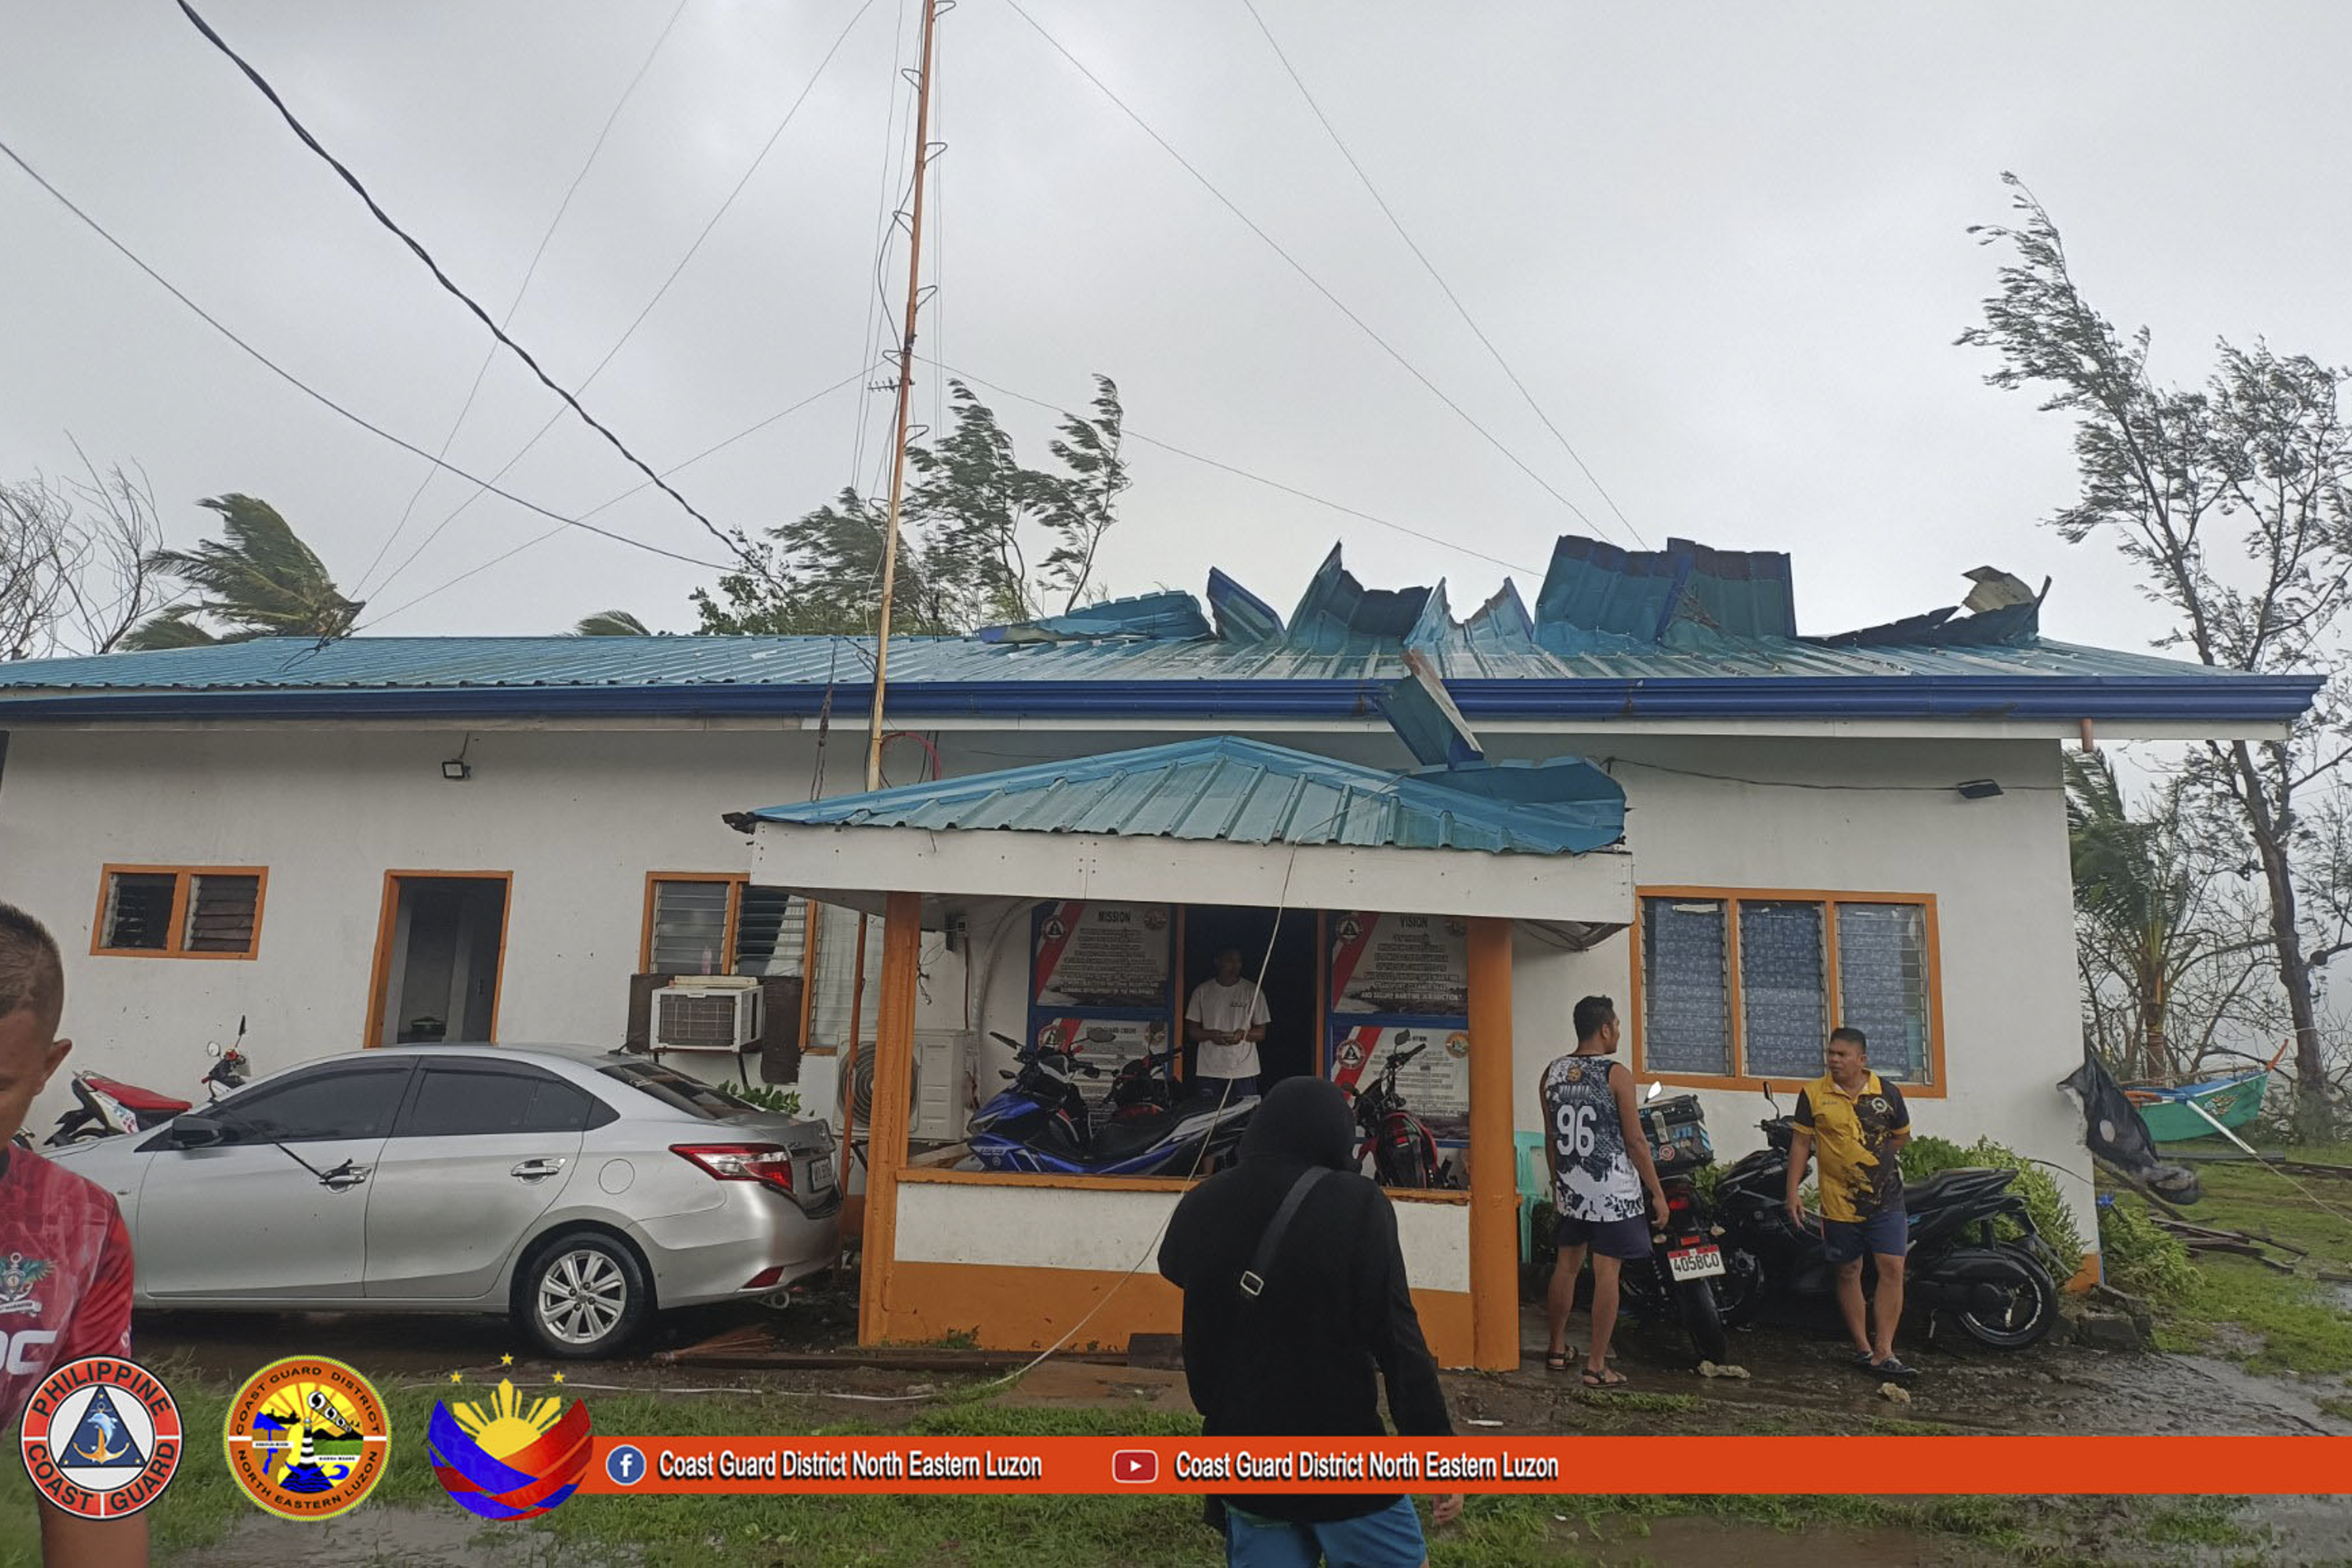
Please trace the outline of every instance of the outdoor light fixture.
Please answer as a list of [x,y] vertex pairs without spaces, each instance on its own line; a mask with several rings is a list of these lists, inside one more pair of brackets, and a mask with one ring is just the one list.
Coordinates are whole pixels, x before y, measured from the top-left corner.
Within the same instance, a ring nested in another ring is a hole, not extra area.
[[457,757],[443,761],[440,766],[442,777],[448,781],[464,781],[471,777],[471,767],[465,758],[470,747],[470,733],[466,737]]
[[1997,781],[1988,779],[1981,779],[1959,782],[1955,788],[1963,800],[1974,800],[2000,797],[2005,792]]

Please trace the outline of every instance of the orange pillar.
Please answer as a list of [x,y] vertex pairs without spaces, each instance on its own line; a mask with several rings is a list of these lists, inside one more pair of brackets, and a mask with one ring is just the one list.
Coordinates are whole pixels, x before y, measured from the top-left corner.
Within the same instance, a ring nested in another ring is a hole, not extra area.
[[1517,1186],[1513,1127],[1514,1054],[1512,1019],[1512,921],[1478,916],[1468,921],[1467,957],[1469,1059],[1470,1278],[1475,1365],[1486,1370],[1511,1370],[1520,1364],[1517,1276]]
[[883,958],[876,1031],[873,1102],[868,1137],[863,1249],[860,1343],[873,1343],[884,1337],[885,1305],[895,1263],[896,1199],[898,1175],[908,1158],[911,1107],[913,1034],[920,931],[921,894],[892,892],[887,899]]

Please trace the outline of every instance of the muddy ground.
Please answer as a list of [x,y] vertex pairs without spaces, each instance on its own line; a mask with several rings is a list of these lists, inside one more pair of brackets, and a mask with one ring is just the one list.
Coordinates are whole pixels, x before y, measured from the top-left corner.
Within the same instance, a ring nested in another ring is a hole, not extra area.
[[[1633,1380],[1630,1396],[1589,1392],[1542,1365],[1542,1322],[1531,1312],[1522,1328],[1526,1354],[1516,1372],[1446,1375],[1458,1428],[1472,1433],[1758,1433],[1883,1435],[1924,1430],[1984,1433],[2352,1434],[2352,1425],[2315,1403],[2352,1392],[2343,1382],[2268,1377],[2210,1357],[2102,1352],[2055,1341],[2008,1355],[1943,1343],[1905,1347],[1922,1375],[1907,1404],[1882,1397],[1877,1381],[1853,1371],[1837,1336],[1777,1327],[1735,1335],[1734,1354],[1747,1379],[1701,1378],[1678,1332],[1633,1324],[1620,1336],[1618,1363]],[[845,1298],[819,1295],[764,1318],[732,1311],[672,1316],[627,1360],[567,1367],[527,1357],[509,1325],[489,1319],[404,1319],[350,1314],[253,1315],[142,1314],[142,1357],[186,1366],[211,1381],[231,1383],[293,1346],[325,1347],[385,1384],[417,1386],[504,1374],[538,1384],[562,1369],[570,1389],[771,1393],[803,1401],[801,1420],[892,1419],[975,1380],[971,1372],[898,1371],[847,1365],[780,1371],[664,1362],[658,1356],[751,1322],[767,1324],[778,1344],[804,1350],[840,1343],[855,1315]],[[1553,1535],[1559,1554],[1610,1563],[1674,1564],[1864,1563],[1955,1565],[1990,1560],[1967,1543],[1892,1529],[1832,1529],[1792,1534],[1769,1525],[1704,1518],[1592,1519],[1564,1496]],[[479,1543],[463,1517],[439,1511],[376,1508],[321,1530],[253,1518],[219,1546],[176,1560],[200,1566],[310,1563],[323,1547],[341,1561],[453,1565],[519,1562],[518,1542]],[[2352,1500],[2283,1499],[2249,1501],[2237,1521],[2271,1532],[2259,1550],[2189,1551],[2168,1562],[2352,1563]],[[1054,1361],[1034,1370],[1001,1398],[1008,1405],[1190,1410],[1181,1371]],[[2063,1526],[2087,1561],[2106,1561],[2096,1503],[2077,1508]]]

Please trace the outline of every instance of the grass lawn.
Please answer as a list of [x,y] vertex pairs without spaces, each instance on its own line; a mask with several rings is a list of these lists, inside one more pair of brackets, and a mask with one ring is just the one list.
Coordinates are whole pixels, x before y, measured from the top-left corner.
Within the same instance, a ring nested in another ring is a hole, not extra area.
[[[2352,1273],[2352,1183],[2322,1176],[2291,1176],[2255,1164],[2199,1163],[2206,1197],[2189,1211],[2197,1223],[2272,1238],[2305,1249],[2310,1255],[2290,1278],[2249,1259],[2210,1254],[2197,1260],[2201,1279],[2196,1293],[2173,1310],[2160,1337],[2168,1349],[2200,1349],[2217,1345],[2232,1350],[2254,1368],[2331,1376],[2352,1373],[2352,1310],[2347,1310],[2346,1287],[2313,1278],[2318,1270]],[[2279,1150],[2292,1159],[2352,1165],[2352,1146],[2332,1145]],[[2238,1331],[2234,1335],[2220,1332],[2225,1324]]]

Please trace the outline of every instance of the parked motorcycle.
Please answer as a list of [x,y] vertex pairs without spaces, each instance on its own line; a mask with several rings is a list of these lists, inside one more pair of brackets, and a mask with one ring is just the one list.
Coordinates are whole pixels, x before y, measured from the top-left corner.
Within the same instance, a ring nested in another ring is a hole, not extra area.
[[[1112,1176],[1185,1176],[1236,1153],[1245,1124],[1259,1102],[1255,1094],[1225,1102],[1199,1097],[1175,1098],[1171,1091],[1152,1088],[1155,1062],[1164,1069],[1168,1057],[1148,1058],[1123,1066],[1104,1103],[1109,1114],[1098,1130],[1076,1076],[1100,1077],[1100,1070],[1070,1052],[1018,1041],[998,1032],[993,1037],[1015,1049],[1016,1070],[999,1070],[1011,1082],[974,1113],[969,1124],[969,1147],[980,1168],[1002,1171]],[[1165,1091],[1171,1103],[1155,1103]]]
[[[77,1103],[61,1115],[44,1145],[58,1146],[110,1136],[132,1134],[157,1127],[194,1108],[191,1103],[88,1071],[77,1071],[69,1081]],[[207,1052],[215,1060],[202,1079],[210,1103],[244,1084],[250,1076],[248,1061],[242,1050],[247,1020],[241,1016],[234,1041],[225,1049],[216,1041],[207,1043]]]
[[[1408,1050],[1391,1051],[1381,1074],[1370,1089],[1350,1090],[1356,1122],[1364,1137],[1356,1151],[1359,1167],[1369,1155],[1379,1185],[1402,1188],[1454,1188],[1461,1183],[1452,1161],[1441,1162],[1434,1136],[1423,1120],[1408,1107],[1397,1087],[1401,1070],[1429,1048],[1430,1040],[1424,1040]],[[1411,1036],[1400,1035],[1399,1044]]]
[[1651,1084],[1639,1115],[1668,1206],[1666,1214],[1651,1216],[1654,1248],[1650,1260],[1624,1264],[1620,1276],[1622,1297],[1640,1316],[1657,1322],[1679,1317],[1699,1358],[1722,1363],[1730,1359],[1727,1328],[1730,1305],[1753,1291],[1756,1258],[1719,1243],[1720,1230],[1696,1185],[1696,1173],[1715,1161],[1699,1100],[1688,1093],[1661,1100],[1662,1085]]
[[[1948,1312],[1969,1337],[1992,1349],[2017,1350],[2037,1343],[2058,1322],[2059,1295],[2051,1270],[2058,1260],[2036,1231],[2021,1195],[2011,1190],[2016,1173],[1994,1168],[1944,1171],[1905,1189],[1909,1229],[1905,1288],[1906,1302],[1927,1307],[1931,1338],[1937,1315]],[[1769,1145],[1734,1163],[1717,1184],[1716,1201],[1725,1254],[1745,1253],[1756,1261],[1752,1288],[1740,1287],[1725,1301],[1730,1322],[1746,1323],[1771,1306],[1792,1308],[1834,1318],[1837,1266],[1825,1260],[1819,1230],[1792,1225],[1784,1207],[1794,1124],[1778,1113],[1759,1123]],[[2004,1239],[2000,1233],[2004,1220],[2022,1233]]]

